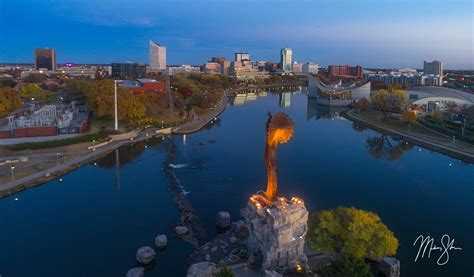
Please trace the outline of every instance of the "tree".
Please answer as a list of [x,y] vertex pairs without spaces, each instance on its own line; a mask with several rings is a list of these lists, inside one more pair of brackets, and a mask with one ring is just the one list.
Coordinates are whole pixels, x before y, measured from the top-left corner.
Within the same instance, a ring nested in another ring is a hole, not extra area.
[[17,83],[10,78],[2,78],[0,82],[0,87],[11,87],[11,88],[15,87]]
[[440,110],[435,110],[437,111],[434,111],[433,115],[433,119],[438,125],[442,125],[443,122],[442,113]]
[[53,96],[51,92],[43,90],[41,87],[36,84],[28,84],[23,86],[22,86],[19,91],[20,96],[26,98],[42,102],[46,102],[52,100]]
[[416,122],[417,118],[416,112],[412,110],[408,110],[404,112],[401,118],[401,120],[407,122],[412,123]]
[[408,96],[404,90],[399,89],[395,89],[390,86],[388,90],[383,89],[377,90],[379,91],[372,92],[371,96],[372,104],[375,108],[380,110],[384,115],[384,119],[387,119],[389,111],[399,111],[403,109],[408,99]]
[[0,88],[0,115],[8,114],[9,113],[15,110],[20,107],[21,107],[21,101],[18,95],[15,90],[9,87],[4,87]]
[[24,82],[29,83],[40,83],[47,79],[47,75],[39,73],[32,73],[23,78],[23,80]]
[[366,140],[366,146],[368,151],[371,156],[377,159],[386,158],[387,160],[392,161],[400,159],[403,154],[413,148],[413,144],[409,143],[406,141],[401,140],[396,143],[390,141],[386,135],[383,134],[379,136],[368,137]]
[[349,277],[347,276],[356,277],[371,277],[373,276],[370,270],[370,266],[361,259],[356,259],[345,256],[337,260],[329,265],[324,267],[317,271],[318,275],[324,277]]
[[309,246],[313,249],[317,250],[321,250],[355,259],[361,259],[365,258],[378,259],[388,255],[394,255],[398,247],[398,241],[390,230],[382,223],[380,218],[374,213],[354,208],[338,207],[336,209],[312,213],[309,219],[309,228],[307,238]]
[[354,108],[356,108],[359,112],[362,111],[366,111],[368,109],[369,105],[369,101],[365,98],[362,98],[360,99],[354,103]]
[[225,267],[223,267],[217,271],[218,272],[214,274],[214,277],[235,277],[235,275],[232,271],[232,270],[227,267],[223,266]]

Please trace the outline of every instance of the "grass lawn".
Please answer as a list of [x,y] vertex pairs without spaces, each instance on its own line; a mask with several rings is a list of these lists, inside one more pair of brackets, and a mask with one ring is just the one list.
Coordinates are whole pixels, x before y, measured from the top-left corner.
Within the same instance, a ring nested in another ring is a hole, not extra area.
[[63,146],[80,143],[87,142],[91,142],[94,140],[98,142],[99,141],[103,140],[109,136],[108,134],[101,132],[97,132],[99,133],[94,133],[61,140],[48,141],[38,142],[24,143],[6,146],[7,149],[12,151],[31,150],[50,148]]

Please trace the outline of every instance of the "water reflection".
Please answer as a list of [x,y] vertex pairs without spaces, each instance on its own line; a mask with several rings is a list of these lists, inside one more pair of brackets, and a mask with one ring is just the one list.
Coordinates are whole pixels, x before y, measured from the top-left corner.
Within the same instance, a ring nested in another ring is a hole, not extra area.
[[379,136],[374,136],[366,138],[366,147],[370,155],[376,159],[382,159],[384,158],[390,161],[394,161],[400,159],[404,153],[410,151],[414,145],[400,138],[396,137],[390,137],[384,134],[380,134]]
[[151,138],[149,139],[132,143],[121,147],[114,152],[116,153],[105,156],[97,161],[97,165],[102,168],[111,168],[116,167],[117,171],[119,177],[120,170],[120,166],[122,166],[135,161],[138,159],[145,149],[156,146],[161,144],[161,138]]
[[291,105],[291,99],[292,93],[290,92],[281,92],[279,96],[279,103],[280,107],[285,108],[290,107]]
[[307,120],[309,120],[314,117],[315,117],[316,120],[322,119],[343,120],[348,120],[340,115],[342,114],[342,113],[351,109],[347,107],[339,107],[327,106],[321,105],[316,103],[316,99],[308,97],[307,100]]

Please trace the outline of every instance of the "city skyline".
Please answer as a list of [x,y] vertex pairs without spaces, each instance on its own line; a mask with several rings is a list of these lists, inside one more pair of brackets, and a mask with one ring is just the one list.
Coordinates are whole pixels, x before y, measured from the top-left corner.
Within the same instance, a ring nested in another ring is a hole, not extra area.
[[[133,9],[124,1],[114,5],[109,1],[100,2],[71,0],[67,3],[55,1],[33,1],[18,3],[11,1],[2,1],[0,22],[9,27],[0,34],[0,63],[33,63],[32,49],[43,47],[56,48],[58,63],[70,62],[77,63],[148,62],[148,40],[158,41],[167,47],[168,64],[202,64],[214,56],[223,56],[230,60],[235,52],[249,52],[254,60],[278,61],[280,48],[291,47],[294,53],[293,60],[300,62],[313,62],[321,65],[340,64],[360,64],[368,68],[421,67],[424,60],[443,60],[447,69],[473,69],[472,34],[472,3],[468,1],[421,1],[414,4],[408,1],[386,2],[363,1],[353,5],[350,1],[333,1],[303,2],[293,5],[287,1],[271,2],[271,13],[265,13],[270,7],[270,2],[263,1],[259,3],[230,1],[225,3],[210,1],[197,4],[184,1],[156,3],[142,0],[133,3]],[[246,17],[236,17],[235,14],[246,14]],[[21,22],[8,25],[19,18]],[[27,34],[17,37],[18,33]],[[291,16],[287,16],[290,7]]]

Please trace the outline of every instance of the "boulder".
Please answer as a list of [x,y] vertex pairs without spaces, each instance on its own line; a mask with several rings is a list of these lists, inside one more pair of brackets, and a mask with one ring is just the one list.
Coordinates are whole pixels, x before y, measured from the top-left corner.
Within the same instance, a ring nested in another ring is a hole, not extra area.
[[188,233],[188,228],[184,226],[176,226],[175,229],[175,231],[178,236],[182,236]]
[[279,273],[273,270],[265,270],[264,273],[265,275],[263,276],[268,277],[282,277],[282,274]]
[[234,233],[237,238],[242,239],[242,240],[247,239],[250,233],[248,228],[244,222],[242,221],[237,221],[239,222],[234,222],[232,223],[231,232]]
[[201,263],[196,263],[192,265],[191,266],[188,270],[187,273],[187,277],[213,277],[217,272],[216,264],[211,262],[199,262]]
[[383,276],[388,277],[399,277],[400,275],[400,261],[393,257],[385,257],[380,260],[379,265],[379,269]]
[[143,264],[148,264],[154,260],[155,256],[156,255],[154,250],[151,247],[147,246],[143,246],[145,247],[141,247],[137,250],[136,257],[137,261]]
[[167,236],[163,234],[162,235],[158,235],[155,239],[155,243],[156,247],[161,249],[162,248],[168,247],[167,246]]
[[144,268],[142,267],[136,267],[131,269],[127,272],[126,277],[143,277],[144,275]]
[[221,211],[222,212],[218,212],[216,218],[216,225],[220,228],[227,228],[231,226],[230,215],[230,213],[229,212]]

